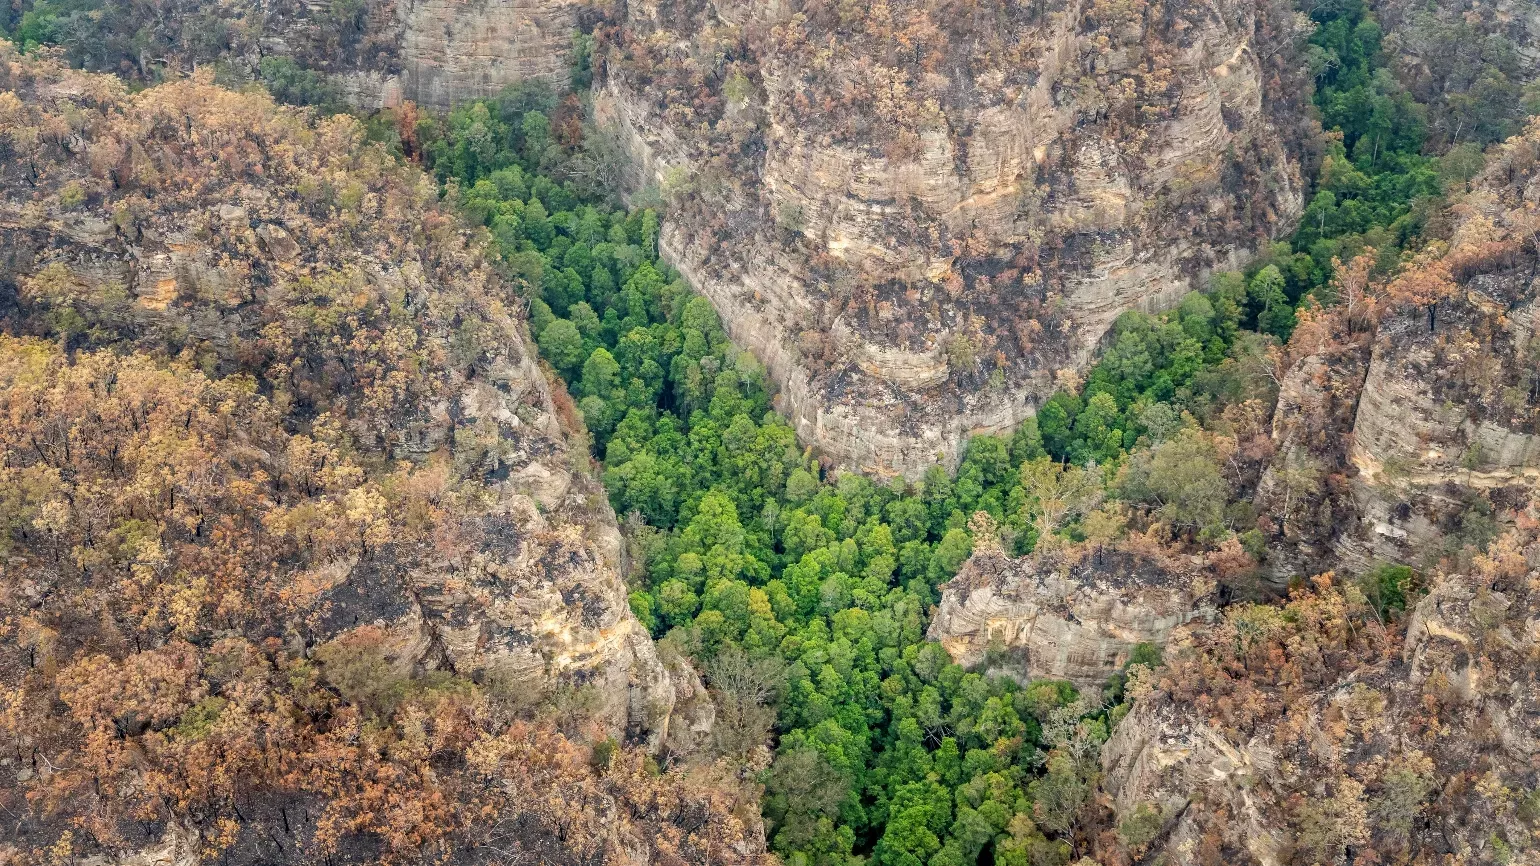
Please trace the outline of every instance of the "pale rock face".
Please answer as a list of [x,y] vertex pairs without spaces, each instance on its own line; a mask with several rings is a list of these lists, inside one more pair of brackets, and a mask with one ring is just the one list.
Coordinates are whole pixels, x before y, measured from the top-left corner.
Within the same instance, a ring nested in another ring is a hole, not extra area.
[[[518,81],[542,80],[561,90],[568,84],[570,51],[579,3],[574,0],[366,0],[363,32],[337,46],[337,23],[329,19],[326,5],[294,0],[256,0],[264,28],[259,37],[260,55],[291,55],[303,66],[328,72],[331,81],[348,103],[367,108],[395,107],[406,100],[437,109],[447,109],[459,102],[496,95],[503,88]],[[260,58],[253,52],[242,60],[253,68]]]
[[[576,4],[570,0],[396,0],[396,18],[400,31],[398,97],[436,108],[447,108],[460,101],[492,96],[508,84],[537,78],[558,87],[565,86]],[[388,84],[381,94],[381,104],[389,104],[393,95]]]
[[1083,686],[1099,686],[1128,660],[1130,651],[1139,643],[1163,644],[1174,629],[1191,622],[1211,620],[1215,612],[1214,584],[1194,568],[1172,570],[1171,565],[1140,554],[1110,549],[1070,559],[1055,553],[1012,559],[994,550],[975,553],[953,580],[943,586],[941,602],[927,636],[942,643],[956,663],[972,667],[1003,651],[999,666],[1024,679],[1067,679]]
[[[1259,488],[1257,510],[1279,525],[1269,555],[1280,576],[1336,569],[1347,576],[1386,562],[1411,563],[1431,585],[1375,646],[1347,650],[1312,674],[1310,686],[1268,680],[1289,665],[1249,666],[1239,689],[1211,688],[1239,655],[1228,646],[1240,629],[1210,637],[1203,666],[1172,666],[1159,689],[1140,698],[1103,749],[1103,786],[1121,820],[1143,805],[1161,813],[1165,825],[1144,860],[1193,863],[1199,829],[1261,864],[1299,862],[1321,844],[1320,815],[1343,819],[1354,838],[1336,841],[1331,851],[1373,849],[1409,860],[1441,856],[1498,859],[1493,843],[1519,819],[1489,793],[1531,786],[1537,666],[1536,564],[1534,491],[1540,476],[1540,436],[1534,399],[1537,302],[1525,207],[1537,198],[1529,136],[1495,149],[1488,174],[1466,200],[1446,257],[1449,294],[1431,307],[1389,309],[1372,334],[1354,332],[1297,361],[1282,384],[1274,431],[1278,455]],[[1458,791],[1459,778],[1476,779],[1487,793]],[[1418,801],[1397,807],[1409,784]]]
[[[758,85],[749,97],[730,94],[724,123],[748,124],[763,153],[734,162],[731,180],[697,183],[663,233],[663,252],[717,307],[734,338],[758,354],[781,389],[781,406],[801,435],[842,466],[915,476],[939,459],[951,463],[969,434],[1010,430],[1052,392],[1058,368],[1084,366],[1116,317],[1128,309],[1156,310],[1171,306],[1212,268],[1229,266],[1245,255],[1256,238],[1226,223],[1247,209],[1263,232],[1285,227],[1300,206],[1297,170],[1264,108],[1258,51],[1261,15],[1247,6],[1219,15],[1182,7],[1178,34],[1136,20],[1110,32],[1087,25],[1079,6],[1002,24],[1036,65],[1029,82],[1006,84],[1006,71],[924,72],[909,86],[943,94],[937,123],[922,122],[903,148],[861,132],[830,131],[831,119],[801,101],[808,78],[851,78],[881,58],[839,57],[828,70],[804,69],[802,56],[772,40],[753,59]],[[638,166],[633,184],[693,182],[721,150],[699,129],[670,122],[667,99],[614,59],[597,108],[621,130]],[[656,0],[630,6],[627,25],[638,42],[675,40],[682,55],[697,34],[794,26],[798,2],[745,9],[720,3],[704,8]],[[1143,62],[1148,44],[1162,46],[1159,63],[1171,71],[1170,91],[1133,142],[1107,118],[1105,104]],[[1265,172],[1266,183],[1242,189],[1244,171]],[[1087,81],[1106,82],[1106,90],[1081,91]],[[1245,154],[1247,170],[1225,154]],[[997,362],[1002,374],[984,386]]]
[[[911,75],[912,101],[931,119],[903,121],[914,138],[895,148],[884,132],[829,132],[826,111],[800,102],[805,80],[859,77],[886,60],[860,55],[837,57],[831,69],[814,69],[767,34],[808,11],[801,2],[692,4],[651,0],[626,5],[621,30],[671,56],[720,56],[722,35],[747,38],[748,93],[723,95],[723,121],[746,127],[753,142],[701,186],[702,171],[731,148],[713,138],[712,123],[678,119],[676,107],[691,97],[656,88],[613,61],[597,102],[599,117],[620,129],[634,160],[633,188],[683,179],[698,187],[662,232],[662,253],[714,303],[734,339],[761,358],[779,389],[778,405],[800,435],[840,466],[915,477],[938,460],[951,466],[968,436],[1012,430],[1054,390],[1060,369],[1083,367],[1119,313],[1168,308],[1212,270],[1239,263],[1267,235],[1285,228],[1300,208],[1301,182],[1279,127],[1298,118],[1264,101],[1262,83],[1293,22],[1270,20],[1270,7],[1245,3],[1221,10],[1185,6],[1097,25],[1120,14],[1080,3],[1057,10],[1014,11],[1001,23],[1021,60],[948,63]],[[397,0],[372,12],[371,44],[385,45],[385,57],[333,72],[347,99],[369,107],[412,101],[441,109],[527,78],[564,83],[577,5],[571,0]],[[1141,75],[1156,83],[1129,97]],[[708,74],[704,87],[721,89],[720,76]]]
[[1483,545],[1506,512],[1522,505],[1540,482],[1540,375],[1536,374],[1540,301],[1525,214],[1540,193],[1533,166],[1533,140],[1528,133],[1493,149],[1488,169],[1453,212],[1459,221],[1436,270],[1426,261],[1410,271],[1423,277],[1437,272],[1448,294],[1430,307],[1383,297],[1376,315],[1364,317],[1346,334],[1338,310],[1328,329],[1338,335],[1295,361],[1282,383],[1274,421],[1276,456],[1261,482],[1254,505],[1274,529],[1269,564],[1278,580],[1330,570],[1358,574],[1386,561],[1427,567],[1468,544]]
[[[1519,766],[1520,758],[1540,752],[1540,734],[1531,721],[1540,707],[1536,666],[1522,657],[1509,657],[1505,665],[1500,654],[1532,653],[1540,642],[1540,622],[1533,593],[1508,587],[1496,588],[1470,580],[1448,580],[1437,583],[1417,605],[1408,624],[1403,653],[1410,684],[1421,689],[1446,688],[1465,705],[1467,723],[1492,731],[1495,744]],[[1540,551],[1532,548],[1524,552],[1531,562],[1540,561]],[[1540,574],[1531,569],[1526,578],[1532,583]]]
[[1485,495],[1498,505],[1511,504],[1540,482],[1540,431],[1533,418],[1535,292],[1527,263],[1501,272],[1479,276],[1462,286],[1458,295],[1437,305],[1433,313],[1413,311],[1396,315],[1382,324],[1363,386],[1349,454],[1360,515],[1357,531],[1339,541],[1338,553],[1349,562],[1366,568],[1378,561],[1423,562],[1458,528],[1476,496]]
[[[1533,522],[1526,538],[1497,550],[1483,573],[1440,575],[1408,616],[1404,640],[1336,662],[1313,675],[1311,684],[1261,685],[1246,698],[1267,709],[1249,723],[1226,723],[1212,717],[1214,702],[1183,701],[1159,689],[1141,696],[1103,747],[1101,786],[1118,821],[1144,807],[1163,816],[1163,826],[1143,862],[1195,863],[1204,827],[1245,856],[1237,861],[1272,866],[1305,861],[1309,804],[1326,802],[1328,817],[1359,815],[1362,828],[1350,845],[1417,851],[1482,851],[1496,832],[1517,832],[1515,814],[1488,794],[1508,788],[1529,790],[1532,757],[1540,747],[1532,720],[1540,705],[1535,656],[1539,549],[1533,544]],[[1407,813],[1417,818],[1396,832],[1386,801],[1392,781],[1386,767],[1414,768],[1428,787]],[[1487,794],[1447,783],[1457,778],[1479,779]],[[1175,641],[1168,658],[1192,645]],[[1225,645],[1210,650],[1221,658],[1232,651]],[[1425,724],[1436,705],[1437,726]],[[1232,703],[1231,718],[1247,716]]]
[[1367,335],[1323,348],[1296,361],[1283,378],[1273,416],[1274,457],[1260,479],[1253,502],[1259,515],[1264,515],[1272,535],[1266,566],[1276,586],[1283,586],[1294,576],[1316,574],[1334,568],[1337,562],[1336,537],[1358,521],[1357,502],[1330,479],[1346,476],[1353,437],[1342,435],[1354,425],[1372,350]]
[[660,738],[668,752],[676,755],[697,753],[707,745],[716,723],[716,705],[700,676],[683,656],[666,652],[663,656],[663,664],[667,671],[674,690],[672,711],[669,715],[667,727]]
[[[826,401],[818,382],[801,363],[801,353],[785,315],[771,311],[804,309],[812,305],[795,273],[803,265],[794,255],[776,247],[757,247],[746,253],[755,257],[732,273],[753,273],[754,288],[715,273],[707,263],[692,258],[692,250],[678,225],[665,224],[659,245],[669,263],[716,306],[733,341],[754,353],[779,387],[774,403],[794,428],[800,441],[811,443],[840,463],[872,474],[917,476],[936,461],[954,461],[960,444],[972,435],[1009,433],[1036,408],[1024,399],[1003,401],[990,392],[957,394],[958,408],[954,413],[927,412],[906,387],[940,386],[949,371],[940,352],[918,353],[872,345],[856,338],[850,328],[836,318],[829,330],[853,364],[846,374],[874,391],[869,403],[858,405]],[[1036,375],[1040,393],[1052,393],[1047,375]],[[894,379],[863,379],[870,371],[880,371]]]
[[1208,726],[1194,721],[1181,707],[1156,697],[1139,701],[1131,713],[1117,724],[1102,751],[1103,790],[1111,797],[1115,814],[1122,820],[1143,806],[1165,816],[1159,851],[1169,866],[1183,866],[1200,862],[1196,856],[1201,831],[1187,808],[1196,797],[1202,797],[1208,805],[1229,807],[1233,828],[1258,866],[1279,866],[1290,862],[1290,835],[1263,806],[1250,790],[1277,771],[1277,757],[1269,745],[1257,738],[1238,745]]

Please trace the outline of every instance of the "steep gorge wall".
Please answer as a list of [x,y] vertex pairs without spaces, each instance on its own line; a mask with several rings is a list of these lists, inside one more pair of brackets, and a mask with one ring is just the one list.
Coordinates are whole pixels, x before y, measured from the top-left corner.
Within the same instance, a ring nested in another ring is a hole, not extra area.
[[1115,825],[1142,813],[1152,827],[1139,841],[1136,862],[1261,864],[1326,863],[1373,856],[1407,862],[1445,858],[1474,863],[1501,863],[1530,844],[1535,819],[1527,798],[1534,789],[1536,682],[1533,587],[1540,576],[1533,507],[1520,511],[1517,528],[1467,571],[1439,573],[1400,630],[1382,631],[1371,613],[1326,581],[1295,597],[1288,610],[1231,608],[1223,622],[1167,650],[1168,668],[1138,688],[1136,707],[1118,725],[1102,751],[1102,787]]
[[1473,508],[1504,510],[1518,504],[1540,481],[1540,426],[1535,411],[1537,345],[1533,329],[1537,306],[1531,263],[1524,262],[1467,278],[1455,294],[1429,310],[1407,311],[1381,324],[1355,421],[1349,459],[1354,471],[1354,494],[1360,505],[1360,530],[1338,545],[1339,556],[1363,569],[1377,561],[1431,562],[1442,552],[1441,541],[1468,535]]
[[[393,662],[406,672],[439,668],[539,693],[564,684],[591,686],[606,724],[660,747],[667,735],[676,686],[629,607],[620,571],[621,541],[615,518],[591,469],[571,409],[560,410],[514,310],[512,288],[495,275],[478,242],[439,209],[436,186],[421,172],[362,146],[361,131],[351,119],[327,120],[316,130],[263,99],[187,82],[128,97],[113,80],[0,57],[0,125],[12,136],[39,135],[29,170],[10,160],[0,167],[0,316],[27,327],[44,327],[63,308],[89,322],[92,334],[149,350],[192,357],[219,375],[253,376],[288,413],[289,429],[346,438],[365,465],[453,465],[452,479],[476,506],[449,517],[431,548],[392,543],[307,550],[305,560],[280,564],[302,591],[294,626],[303,646],[332,642],[363,627],[384,628]],[[295,454],[269,455],[268,476],[281,479],[306,470]],[[59,110],[75,112],[77,135],[67,148],[53,138]]]
[[1291,342],[1292,365],[1285,377],[1273,432],[1278,455],[1261,483],[1255,502],[1274,534],[1274,571],[1280,579],[1334,569],[1357,574],[1385,561],[1427,568],[1468,544],[1483,546],[1497,532],[1502,514],[1522,504],[1540,481],[1540,345],[1535,336],[1540,303],[1530,216],[1540,199],[1536,178],[1537,130],[1533,128],[1490,151],[1487,170],[1454,209],[1458,221],[1450,239],[1438,242],[1388,286],[1357,299],[1353,314],[1342,305],[1312,318]]
[[914,476],[939,459],[950,464],[968,435],[1014,428],[1055,388],[1060,371],[1084,367],[1117,314],[1168,307],[1213,268],[1232,266],[1288,225],[1301,206],[1298,155],[1308,131],[1300,101],[1308,91],[1294,54],[1303,26],[1289,3],[1255,0],[1206,6],[1185,2],[1078,2],[1066,7],[989,1],[958,6],[908,0],[862,10],[818,2],[760,4],[649,2],[583,7],[569,0],[406,0],[366,3],[358,16],[338,20],[340,6],[269,0],[221,11],[234,25],[228,54],[251,71],[265,55],[285,55],[326,74],[348,100],[369,108],[411,101],[441,109],[524,79],[565,80],[575,23],[596,20],[603,46],[599,115],[621,127],[637,164],[634,189],[658,184],[673,202],[662,241],[667,258],[710,297],[735,337],[764,361],[781,390],[781,406],[802,437],[842,466]]
[[[1142,814],[1156,827],[1138,847],[1142,862],[1275,864],[1348,860],[1518,862],[1534,840],[1536,645],[1535,587],[1540,586],[1540,526],[1535,497],[1540,471],[1540,372],[1536,367],[1537,273],[1533,215],[1540,200],[1540,126],[1489,151],[1486,170],[1455,208],[1454,235],[1413,262],[1381,293],[1350,294],[1342,306],[1302,321],[1274,424],[1279,456],[1259,490],[1258,509],[1271,517],[1282,575],[1324,572],[1293,591],[1286,607],[1232,605],[1221,620],[1168,646],[1165,669],[1139,688],[1135,708],[1115,729],[1102,754],[1103,785],[1114,823]],[[1384,561],[1414,564],[1424,593],[1399,617],[1373,607],[1352,576]]]
[[1299,207],[1299,178],[1280,126],[1302,120],[1268,91],[1290,74],[1284,56],[1298,22],[1275,7],[1247,4],[1203,9],[1176,4],[1084,4],[1051,10],[981,3],[952,18],[928,4],[900,3],[847,19],[819,4],[732,5],[655,2],[630,5],[609,58],[599,114],[620,124],[642,170],[636,182],[660,184],[675,203],[663,244],[672,261],[709,296],[737,337],[767,362],[798,433],[843,465],[913,476],[938,459],[952,460],[968,433],[1009,429],[1051,392],[1058,370],[1083,365],[1118,313],[1171,305],[1209,268],[1229,265],[1288,221]]
[[459,102],[494,95],[512,82],[541,79],[560,89],[568,84],[573,37],[582,5],[574,0],[361,0],[335,3],[316,0],[170,0],[152,5],[103,0],[96,14],[103,24],[95,39],[65,38],[70,61],[88,68],[134,76],[149,82],[186,75],[215,61],[228,66],[222,73],[236,79],[258,77],[263,58],[289,58],[306,71],[322,73],[341,98],[365,109],[395,106],[405,101],[444,110]]

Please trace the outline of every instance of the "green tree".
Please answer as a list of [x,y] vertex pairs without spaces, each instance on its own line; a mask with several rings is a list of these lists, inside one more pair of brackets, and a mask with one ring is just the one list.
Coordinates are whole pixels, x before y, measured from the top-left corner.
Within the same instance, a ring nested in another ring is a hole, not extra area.
[[1415,585],[1415,572],[1409,567],[1404,565],[1380,564],[1359,578],[1359,585],[1378,615],[1382,619],[1404,612],[1407,608],[1408,598]]
[[684,581],[671,580],[665,582],[658,590],[656,609],[664,622],[671,626],[685,625],[692,621],[699,608],[699,598]]
[[1178,529],[1200,530],[1221,527],[1228,495],[1228,486],[1221,473],[1214,447],[1202,431],[1186,427],[1174,437],[1147,451],[1135,452],[1121,476],[1120,484],[1123,496],[1131,501],[1152,507],[1161,520]]
[[1113,395],[1100,391],[1090,398],[1076,418],[1073,429],[1075,442],[1067,453],[1070,458],[1079,462],[1090,460],[1106,461],[1114,459],[1123,452],[1123,432],[1115,426],[1121,421],[1121,413]]
[[1293,329],[1295,322],[1294,308],[1285,291],[1286,281],[1276,265],[1268,265],[1256,274],[1249,283],[1248,294],[1258,311],[1257,316],[1258,330],[1277,336],[1281,340],[1287,340]]
[[952,577],[972,553],[972,541],[965,531],[958,529],[953,529],[946,532],[936,549],[931,561],[928,577],[932,583],[939,583]]
[[584,358],[584,344],[582,335],[571,321],[558,318],[549,324],[539,335],[537,342],[542,353],[563,376],[570,379],[578,369],[578,365]]
[[555,238],[556,231],[542,202],[537,198],[532,197],[524,209],[522,217],[522,226],[525,237],[537,250],[545,250],[551,245]]

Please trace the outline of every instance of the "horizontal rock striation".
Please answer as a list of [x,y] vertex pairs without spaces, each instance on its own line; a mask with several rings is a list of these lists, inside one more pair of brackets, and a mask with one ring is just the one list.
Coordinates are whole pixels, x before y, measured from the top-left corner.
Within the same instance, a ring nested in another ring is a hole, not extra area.
[[1445,539],[1459,539],[1474,510],[1510,507],[1540,482],[1540,426],[1535,415],[1536,349],[1532,327],[1537,304],[1528,262],[1468,278],[1457,295],[1426,309],[1398,314],[1381,325],[1357,414],[1350,453],[1360,511],[1359,532],[1339,545],[1339,554],[1363,567],[1377,560],[1422,563],[1438,556]]
[[[569,84],[572,47],[580,5],[576,0],[362,0],[340,4],[307,0],[221,0],[217,3],[173,0],[151,7],[107,0],[104,11],[138,29],[149,47],[137,49],[135,74],[148,81],[189,73],[217,59],[249,77],[258,77],[264,58],[287,58],[306,71],[321,73],[342,100],[367,109],[396,106],[405,100],[442,110],[462,101],[494,95],[514,82],[540,80],[562,90]],[[123,73],[131,63],[87,49],[75,61],[89,67]]]
[[[857,21],[805,4],[687,4],[657,1],[630,5],[609,58],[600,114],[621,126],[639,167],[636,184],[656,183],[675,204],[663,244],[670,260],[709,296],[739,340],[766,361],[797,431],[843,465],[914,476],[939,459],[953,461],[967,434],[1013,427],[1052,391],[1057,370],[1084,364],[1114,319],[1125,310],[1168,307],[1210,268],[1228,266],[1288,221],[1299,207],[1298,171],[1274,122],[1288,117],[1288,103],[1263,91],[1295,24],[1264,4],[1211,9],[1168,3],[1128,9],[1084,3],[1058,9],[981,3],[968,15],[943,20],[914,2],[886,5]],[[732,59],[704,68],[711,49]]]
[[1492,150],[1488,168],[1452,211],[1456,224],[1449,240],[1436,242],[1386,286],[1370,286],[1364,261],[1344,265],[1345,283],[1358,287],[1348,301],[1306,316],[1287,349],[1273,433],[1276,454],[1254,498],[1262,526],[1273,538],[1268,566],[1279,580],[1332,570],[1358,574],[1386,561],[1426,568],[1467,546],[1483,547],[1499,531],[1501,514],[1521,505],[1540,481],[1540,344],[1536,331],[1540,307],[1531,219],[1536,194],[1536,132],[1532,130]]
[[493,96],[509,84],[538,79],[561,89],[568,84],[570,49],[575,29],[577,4],[571,0],[396,0],[392,22],[397,49],[392,76],[362,74],[367,84],[358,94],[364,104],[391,106],[403,99],[444,110],[461,101]]
[[1530,214],[1536,201],[1535,129],[1496,148],[1457,212],[1460,220],[1445,252],[1412,267],[1388,289],[1394,308],[1380,323],[1354,424],[1349,455],[1360,518],[1357,528],[1338,544],[1339,554],[1362,567],[1377,561],[1401,561],[1423,566],[1467,544],[1484,545],[1497,531],[1496,516],[1523,503],[1540,480],[1540,355],[1540,303]]
[[988,664],[1023,678],[1067,679],[1083,686],[1098,686],[1127,661],[1131,650],[1140,643],[1163,644],[1173,630],[1192,621],[1212,619],[1215,611],[1214,582],[1188,563],[1185,568],[1157,554],[1111,548],[1062,554],[1056,552],[1014,559],[992,550],[977,552],[942,590],[942,599],[927,635],[944,646],[954,660],[965,666]]

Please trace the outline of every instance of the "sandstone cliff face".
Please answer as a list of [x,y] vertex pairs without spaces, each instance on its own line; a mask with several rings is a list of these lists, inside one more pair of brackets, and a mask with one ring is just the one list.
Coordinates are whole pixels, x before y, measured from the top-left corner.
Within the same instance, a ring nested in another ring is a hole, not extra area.
[[1381,324],[1356,420],[1350,458],[1356,471],[1355,494],[1361,506],[1359,532],[1339,547],[1343,555],[1359,563],[1374,559],[1425,562],[1439,553],[1439,543],[1447,536],[1458,537],[1476,507],[1510,507],[1540,480],[1540,429],[1534,414],[1535,345],[1531,328],[1537,306],[1529,262],[1465,279],[1456,295],[1430,310],[1403,313]]
[[[1213,267],[1232,265],[1290,221],[1300,205],[1300,181],[1288,138],[1302,130],[1292,50],[1301,25],[1285,4],[1262,0],[1211,8],[1183,3],[974,4],[961,16],[908,0],[859,14],[812,3],[769,4],[644,2],[608,9],[613,49],[599,109],[622,129],[639,166],[636,187],[658,182],[679,199],[662,239],[664,252],[716,305],[736,340],[764,359],[781,390],[781,406],[801,436],[847,467],[915,476],[939,458],[951,463],[969,434],[1011,429],[1053,389],[1058,370],[1084,365],[1119,312],[1169,306]],[[578,7],[572,0],[401,0],[350,7],[270,0],[252,7],[234,1],[216,13],[231,26],[227,55],[250,72],[265,55],[286,55],[327,74],[349,101],[369,108],[413,101],[441,109],[530,77],[564,83]],[[201,60],[180,32],[152,21],[183,69]]]
[[1208,268],[1230,264],[1290,219],[1299,206],[1298,173],[1274,124],[1288,106],[1265,93],[1296,26],[1292,18],[1262,3],[1227,6],[1079,4],[1052,9],[983,2],[952,18],[918,3],[888,3],[853,17],[813,3],[744,4],[631,3],[609,66],[599,114],[621,126],[641,168],[637,183],[659,182],[679,203],[663,237],[667,255],[717,306],[734,337],[761,356],[782,388],[783,407],[803,437],[846,466],[916,475],[939,457],[951,461],[967,433],[1011,428],[1049,394],[1056,370],[1083,364],[1119,312],[1170,305]]
[[461,101],[493,96],[507,85],[520,81],[543,80],[560,89],[568,84],[570,46],[575,29],[577,4],[571,0],[399,0],[379,3],[385,12],[378,37],[389,40],[395,48],[389,61],[346,72],[338,76],[352,101],[365,107],[391,107],[404,100],[444,110]]
[[1379,560],[1425,565],[1465,544],[1484,544],[1496,532],[1495,516],[1524,502],[1540,477],[1540,380],[1535,370],[1538,293],[1528,215],[1540,197],[1534,165],[1534,129],[1495,150],[1487,170],[1458,209],[1460,220],[1446,252],[1422,262],[1390,286],[1392,309],[1378,324],[1347,451],[1357,521],[1345,523],[1336,551],[1351,568],[1364,568]]
[[1194,855],[1202,843],[1205,829],[1201,816],[1191,809],[1193,801],[1201,797],[1206,808],[1224,813],[1243,854],[1228,862],[1247,862],[1270,866],[1293,862],[1289,856],[1290,839],[1253,794],[1254,787],[1277,771],[1277,757],[1268,745],[1256,739],[1238,743],[1187,715],[1178,705],[1147,698],[1117,725],[1102,751],[1103,790],[1112,800],[1113,812],[1121,819],[1135,814],[1142,806],[1164,817],[1155,856],[1166,855],[1171,866],[1199,862]]
[[1231,606],[1222,621],[1168,648],[1166,670],[1142,687],[1135,709],[1117,727],[1103,754],[1104,781],[1117,820],[1156,815],[1160,829],[1133,854],[1145,862],[1340,862],[1353,860],[1515,862],[1535,834],[1533,708],[1537,675],[1535,590],[1540,583],[1536,512],[1537,445],[1533,215],[1538,199],[1534,129],[1490,152],[1487,171],[1454,211],[1459,221],[1446,247],[1435,247],[1396,278],[1377,301],[1371,292],[1352,295],[1351,303],[1304,320],[1289,347],[1291,362],[1274,423],[1279,455],[1258,492],[1259,510],[1272,516],[1274,566],[1280,575],[1329,570],[1348,576],[1382,562],[1407,562],[1420,568],[1426,592],[1402,617],[1385,620],[1354,585],[1338,589],[1329,573],[1293,595],[1284,608]]
[[[396,465],[442,466],[460,501],[428,547],[394,541],[381,522],[377,540],[341,546],[320,544],[303,560],[285,564],[307,611],[292,622],[287,639],[306,652],[367,626],[387,631],[390,660],[404,672],[441,669],[538,693],[563,683],[592,689],[605,722],[659,747],[666,738],[675,685],[628,606],[620,571],[620,536],[570,409],[563,415],[527,341],[513,294],[481,255],[481,243],[440,210],[432,180],[363,145],[358,126],[338,118],[314,128],[262,99],[189,82],[126,96],[117,82],[0,55],[0,126],[10,138],[36,144],[27,163],[0,160],[0,316],[45,331],[61,321],[86,322],[60,339],[113,344],[197,360],[214,376],[250,376],[313,448],[340,448],[368,473]],[[313,470],[293,444],[285,454],[269,455],[265,473],[275,479]],[[367,516],[376,506],[362,500],[347,507]],[[60,111],[76,119],[63,133]]]
[[943,586],[941,602],[927,635],[942,644],[955,662],[969,667],[988,661],[992,667],[1021,678],[1067,679],[1086,687],[1098,687],[1128,660],[1129,653],[1139,643],[1163,644],[1174,629],[1190,622],[1211,619],[1215,611],[1215,583],[1190,565],[1185,569],[1152,554],[1118,549],[1047,554],[1013,559],[993,550],[975,553],[953,580]]
[[234,76],[256,77],[263,57],[288,57],[305,69],[324,74],[344,100],[366,109],[393,106],[407,100],[442,110],[462,101],[491,96],[516,81],[543,80],[559,89],[566,87],[579,5],[575,0],[364,0],[342,4],[304,0],[171,0],[151,6],[106,0],[103,11],[127,33],[139,32],[140,47],[114,43],[115,31],[104,45],[69,45],[72,62],[88,68],[138,76],[149,81],[185,75],[216,60],[228,63]]
[[1335,542],[1344,529],[1356,525],[1359,514],[1349,474],[1354,471],[1349,461],[1352,429],[1370,362],[1371,350],[1369,334],[1344,335],[1324,346],[1299,347],[1304,356],[1294,361],[1281,383],[1272,426],[1274,457],[1261,477],[1253,500],[1263,526],[1271,532],[1267,569],[1274,583],[1282,586],[1293,576],[1315,574],[1334,568],[1337,554]]
[[[1273,434],[1277,454],[1259,486],[1254,504],[1273,540],[1270,568],[1279,580],[1331,570],[1357,574],[1385,561],[1426,568],[1467,545],[1484,546],[1499,529],[1498,515],[1524,502],[1540,478],[1540,381],[1535,369],[1537,310],[1540,306],[1530,221],[1537,199],[1535,129],[1493,150],[1487,170],[1453,209],[1457,225],[1448,241],[1437,243],[1386,287],[1369,287],[1352,302],[1309,315],[1289,346]],[[1350,282],[1366,285],[1364,270]]]

